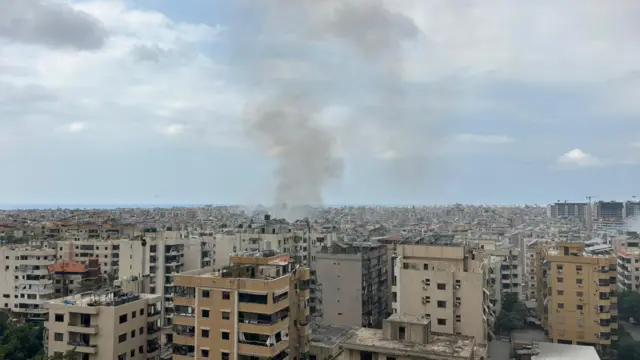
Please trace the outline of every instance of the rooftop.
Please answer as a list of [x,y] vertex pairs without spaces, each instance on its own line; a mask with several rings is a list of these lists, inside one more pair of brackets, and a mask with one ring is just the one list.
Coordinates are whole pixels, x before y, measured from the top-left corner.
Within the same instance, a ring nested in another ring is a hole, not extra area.
[[348,339],[341,345],[345,348],[352,348],[367,347],[374,348],[381,352],[399,353],[405,356],[425,357],[429,354],[445,357],[453,357],[470,358],[474,352],[475,345],[475,341],[474,337],[469,336],[432,333],[428,344],[421,344],[392,340],[385,338],[383,330],[367,328],[360,328]]
[[536,354],[532,356],[532,360],[571,360],[575,359],[586,360],[600,360],[600,358],[593,346],[576,345],[560,344],[548,342],[533,343],[532,350]]
[[316,343],[313,345],[317,345],[329,347],[334,347],[342,342],[350,335],[354,332],[355,328],[347,327],[343,326],[327,325],[312,323],[311,326],[311,332],[310,339],[311,343]]
[[157,297],[160,301],[161,296],[154,294],[141,294],[121,291],[122,290],[115,290],[107,290],[92,292],[88,292],[48,301],[47,303],[52,304],[74,306],[105,307],[114,307],[144,299],[151,299]]

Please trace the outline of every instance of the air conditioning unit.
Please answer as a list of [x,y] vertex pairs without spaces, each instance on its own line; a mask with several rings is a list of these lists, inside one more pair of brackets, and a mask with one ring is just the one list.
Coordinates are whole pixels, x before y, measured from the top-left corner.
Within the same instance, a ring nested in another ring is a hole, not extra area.
[[578,284],[578,287],[582,288],[583,286],[583,284]]
[[424,287],[423,285],[423,290],[428,290],[429,286],[425,285]]

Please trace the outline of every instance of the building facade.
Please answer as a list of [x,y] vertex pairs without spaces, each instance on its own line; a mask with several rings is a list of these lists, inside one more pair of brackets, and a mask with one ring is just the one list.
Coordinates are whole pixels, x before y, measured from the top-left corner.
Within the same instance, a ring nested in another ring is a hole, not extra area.
[[310,324],[309,301],[309,268],[297,266],[287,255],[277,255],[272,249],[257,252],[232,254],[229,266],[217,271],[211,268],[190,271],[175,276],[176,287],[173,328],[173,360],[179,360],[207,358],[231,360],[269,359],[284,360],[290,358],[307,360],[309,352],[309,328]]
[[112,360],[145,359],[158,360],[160,355],[160,344],[159,340],[161,319],[161,295],[128,293],[117,290],[111,291],[85,293],[53,300],[44,304],[49,313],[45,324],[45,350],[48,356],[65,353],[71,350],[75,351],[81,360]]

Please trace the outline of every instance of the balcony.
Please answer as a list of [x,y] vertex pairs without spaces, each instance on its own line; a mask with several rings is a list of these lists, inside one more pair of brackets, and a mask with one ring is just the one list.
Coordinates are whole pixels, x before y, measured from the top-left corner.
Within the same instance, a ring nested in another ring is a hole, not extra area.
[[257,314],[251,313],[240,312],[238,320],[239,324],[239,331],[244,332],[268,335],[275,334],[288,324],[289,311],[287,309],[272,315]]
[[267,346],[265,342],[249,341],[245,340],[243,341],[239,341],[238,346],[238,353],[242,355],[250,356],[263,357],[273,357],[289,347],[289,340],[281,341],[281,342],[271,346]]
[[67,344],[67,350],[72,350],[78,353],[95,354],[97,353],[98,347],[96,344],[90,344],[82,342],[78,342],[70,341]]
[[99,327],[96,325],[85,325],[83,324],[71,325],[72,324],[68,325],[68,331],[81,334],[85,334],[94,335],[98,334]]

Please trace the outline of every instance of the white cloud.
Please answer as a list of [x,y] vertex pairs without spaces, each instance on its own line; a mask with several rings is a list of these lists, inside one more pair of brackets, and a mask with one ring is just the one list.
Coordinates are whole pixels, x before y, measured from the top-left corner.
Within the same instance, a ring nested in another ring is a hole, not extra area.
[[515,139],[506,135],[486,134],[488,135],[478,134],[464,133],[466,134],[459,134],[455,136],[455,140],[459,142],[467,143],[484,144],[507,144],[514,143]]
[[600,166],[604,165],[604,162],[591,154],[585,152],[579,148],[575,148],[565,153],[557,158],[557,163],[564,166],[585,167],[591,167]]
[[[6,122],[0,124],[0,132],[7,136],[29,133],[34,140],[40,130],[44,135],[53,129],[62,129],[66,132],[77,132],[85,130],[83,119],[92,118],[91,127],[98,130],[84,135],[90,143],[111,145],[121,141],[154,141],[150,138],[139,135],[166,124],[175,124],[165,129],[167,133],[185,133],[186,127],[198,127],[201,141],[207,141],[206,137],[216,137],[221,131],[228,135],[236,130],[233,119],[242,109],[243,100],[221,79],[220,67],[200,52],[198,46],[205,42],[215,41],[221,32],[221,28],[198,24],[188,24],[173,21],[163,14],[132,7],[129,2],[117,0],[98,0],[78,3],[69,3],[72,8],[83,11],[100,23],[109,34],[102,46],[91,51],[75,51],[54,47],[60,40],[46,38],[47,46],[38,46],[38,38],[28,42],[12,41],[4,42],[0,36],[0,69],[20,69],[20,71],[0,71],[0,85],[5,88],[9,86],[21,91],[0,92],[0,110],[10,108],[12,112]],[[16,106],[16,96],[22,102],[31,101],[30,106]],[[38,121],[38,131],[33,128],[33,117],[48,119]]]
[[83,122],[74,122],[69,124],[65,127],[67,132],[72,133],[78,133],[84,131],[86,128],[86,124]]
[[169,125],[168,125],[162,129],[163,134],[167,135],[168,136],[176,136],[182,134],[185,130],[185,125],[181,124],[171,124]]

